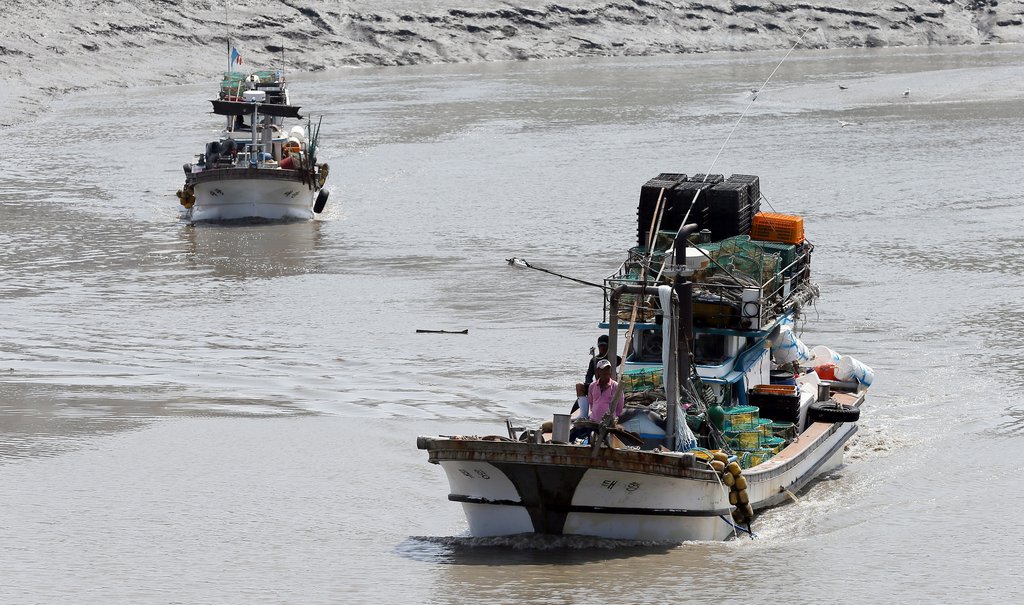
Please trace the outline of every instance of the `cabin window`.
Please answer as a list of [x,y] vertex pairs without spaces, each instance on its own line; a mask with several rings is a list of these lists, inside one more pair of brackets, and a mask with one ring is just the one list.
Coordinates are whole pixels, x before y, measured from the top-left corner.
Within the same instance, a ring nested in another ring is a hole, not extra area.
[[627,360],[631,362],[656,363],[662,363],[662,334],[659,330],[649,329],[636,331]]
[[696,363],[707,365],[721,365],[728,357],[726,350],[726,338],[724,335],[710,334],[696,334],[694,341],[694,356]]

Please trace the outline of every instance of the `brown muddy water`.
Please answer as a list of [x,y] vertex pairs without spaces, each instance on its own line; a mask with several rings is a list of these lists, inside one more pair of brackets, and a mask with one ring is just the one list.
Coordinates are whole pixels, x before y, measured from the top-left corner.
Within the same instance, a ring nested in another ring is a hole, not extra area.
[[[502,433],[504,417],[534,423],[568,407],[595,337],[602,307],[599,291],[505,265],[511,255],[588,280],[599,280],[615,269],[632,243],[638,187],[660,171],[706,172],[751,96],[783,54],[766,53],[352,70],[292,77],[292,99],[323,120],[322,156],[332,165],[330,203],[319,221],[280,225],[189,225],[180,221],[174,191],[183,181],[180,166],[216,135],[220,120],[206,112],[216,86],[130,89],[68,96],[40,119],[11,128],[0,198],[0,602],[19,603],[388,603],[1013,602],[1021,596],[1016,563],[1024,554],[1015,520],[1024,450],[1024,356],[1020,148],[1024,147],[1024,48],[987,46],[973,48],[795,52],[753,104],[711,171],[758,174],[773,209],[804,215],[822,298],[807,315],[802,340],[853,355],[875,368],[877,378],[845,466],[756,522],[757,540],[687,544],[627,544],[585,539],[469,539],[459,505],[448,502],[445,476],[414,447],[417,434]],[[415,329],[467,329],[467,336],[417,335]]]

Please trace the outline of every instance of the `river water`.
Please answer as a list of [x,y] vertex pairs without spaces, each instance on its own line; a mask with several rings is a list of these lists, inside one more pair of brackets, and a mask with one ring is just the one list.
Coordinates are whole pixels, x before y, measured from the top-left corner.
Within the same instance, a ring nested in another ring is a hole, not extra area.
[[[374,69],[292,75],[292,98],[323,119],[321,155],[332,165],[330,203],[319,221],[279,225],[187,225],[178,219],[179,167],[216,135],[221,122],[206,111],[214,86],[140,88],[71,95],[38,120],[9,129],[10,153],[0,191],[0,571],[0,601],[12,603],[451,603],[1016,601],[1022,594],[1016,562],[1024,554],[1015,520],[1022,468],[1024,358],[1020,162],[1024,139],[1024,48],[986,46],[969,48],[795,52],[751,105],[751,96],[783,56],[781,52]],[[804,215],[822,298],[806,316],[802,340],[853,355],[875,368],[877,379],[843,467],[755,523],[757,539],[695,544],[627,544],[581,539],[469,540],[459,504],[447,502],[447,480],[414,446],[417,434],[502,434],[506,417],[532,424],[568,407],[595,337],[602,304],[598,290],[505,264],[513,256],[590,281],[611,274],[633,242],[637,189],[659,171],[702,172],[757,173],[772,209]],[[468,335],[415,334],[416,329],[470,330]]]

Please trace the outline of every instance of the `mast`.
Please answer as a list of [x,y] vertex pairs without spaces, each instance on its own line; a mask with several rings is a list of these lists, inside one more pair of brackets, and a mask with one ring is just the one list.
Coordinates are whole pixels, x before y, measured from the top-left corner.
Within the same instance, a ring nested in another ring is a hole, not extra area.
[[232,72],[232,48],[230,40],[230,34],[227,3],[223,4],[225,16],[225,33],[227,46],[228,64],[227,74]]
[[675,257],[674,278],[672,288],[675,294],[676,305],[669,304],[662,312],[670,314],[672,319],[669,334],[664,335],[669,344],[668,367],[664,368],[667,404],[666,415],[666,435],[669,449],[675,451],[678,445],[677,420],[680,409],[680,394],[687,391],[681,388],[690,378],[690,357],[692,333],[692,283],[689,279],[690,275],[686,265],[686,249],[689,236],[698,229],[698,225],[690,223],[682,226],[676,235],[674,243]]

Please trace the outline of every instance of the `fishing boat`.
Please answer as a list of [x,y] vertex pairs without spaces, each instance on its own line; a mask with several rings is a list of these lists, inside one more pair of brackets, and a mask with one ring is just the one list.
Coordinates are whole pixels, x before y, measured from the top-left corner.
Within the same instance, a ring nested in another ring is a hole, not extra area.
[[[280,69],[246,73],[229,71],[224,74],[217,99],[211,100],[214,114],[224,117],[225,127],[216,141],[210,141],[195,162],[184,164],[185,182],[177,194],[184,211],[184,218],[193,222],[250,219],[283,220],[309,220],[324,210],[329,194],[325,187],[329,169],[326,163],[316,163],[320,124],[295,125],[286,131],[285,120],[301,120],[300,107],[291,104],[286,79]],[[232,50],[233,64],[240,63],[236,50]]]
[[559,414],[533,428],[517,427],[506,420],[505,435],[418,437],[417,446],[445,471],[449,484],[448,500],[462,504],[472,536],[527,534],[585,535],[616,539],[672,541],[719,540],[748,531],[759,512],[793,499],[817,477],[842,465],[846,444],[856,432],[860,409],[875,374],[867,365],[822,345],[809,349],[795,333],[804,309],[819,296],[810,272],[813,245],[804,237],[802,217],[760,211],[759,176],[662,173],[641,187],[636,246],[628,251],[620,269],[606,279],[602,328],[607,330],[610,359],[624,335],[621,366],[613,369],[625,406],[619,417],[586,418],[587,397],[580,397],[580,412]]

